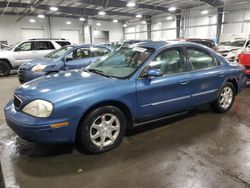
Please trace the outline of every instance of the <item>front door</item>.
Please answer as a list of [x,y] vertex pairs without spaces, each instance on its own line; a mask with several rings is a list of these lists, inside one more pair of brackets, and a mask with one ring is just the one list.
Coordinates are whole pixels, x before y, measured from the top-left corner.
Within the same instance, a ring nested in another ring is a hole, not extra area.
[[142,77],[137,80],[137,104],[138,120],[143,121],[186,110],[190,105],[190,99],[191,97],[188,88],[190,78],[190,74],[187,70],[187,66],[186,59],[183,55],[181,48],[170,48],[162,51],[150,62],[142,72],[142,76],[144,71],[154,68],[155,69],[160,69],[163,75],[159,77],[147,78],[149,77]]
[[23,63],[28,61],[33,60],[37,53],[36,49],[35,42],[29,41],[31,42],[26,42],[22,43],[15,47],[15,49],[13,51],[13,56],[15,59],[16,65],[19,66]]

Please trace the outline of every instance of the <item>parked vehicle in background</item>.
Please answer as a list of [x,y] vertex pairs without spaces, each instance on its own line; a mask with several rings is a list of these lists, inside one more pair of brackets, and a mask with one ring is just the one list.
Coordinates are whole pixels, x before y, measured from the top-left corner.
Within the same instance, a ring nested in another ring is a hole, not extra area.
[[246,77],[247,75],[248,80],[250,80],[250,50],[239,54],[237,58],[237,60],[241,65],[245,66],[246,70],[245,71]]
[[100,45],[84,44],[86,45],[72,46],[66,46],[56,50],[48,54],[45,58],[31,61],[23,64],[19,67],[18,72],[18,77],[21,84],[39,77],[53,73],[58,73],[56,72],[74,69],[80,69],[85,67],[99,58],[113,51],[111,47]]
[[220,43],[218,47],[218,52],[228,60],[231,61],[235,61],[238,54],[239,54],[245,50],[248,45],[249,47],[250,41],[250,40],[242,39],[238,39],[236,40],[225,42]]
[[42,58],[52,51],[66,45],[68,45],[71,43],[63,39],[30,39],[30,40],[19,43],[16,45],[12,47],[5,50],[1,50],[0,53],[0,76],[6,76],[10,73],[11,69],[17,69],[21,64],[31,60],[36,59]]
[[124,47],[128,47],[128,45],[134,44],[142,42],[151,42],[151,40],[137,40],[133,39],[135,40],[126,40],[114,42],[111,43],[111,47],[114,49],[119,49]]
[[216,44],[213,40],[209,39],[205,39],[193,38],[187,38],[185,39],[178,39],[181,41],[185,41],[192,42],[204,45],[216,51],[218,50]]
[[29,141],[57,143],[62,142],[77,142],[84,149],[93,153],[101,153],[112,149],[120,144],[127,129],[146,123],[158,120],[184,112],[204,104],[210,104],[215,111],[220,113],[227,112],[232,107],[235,97],[246,84],[245,68],[237,63],[230,63],[213,50],[198,44],[185,42],[151,42],[142,43],[120,49],[89,65],[86,69],[63,72],[59,73],[55,76],[45,76],[22,85],[14,92],[14,99],[5,106],[5,114],[7,125],[21,137]]

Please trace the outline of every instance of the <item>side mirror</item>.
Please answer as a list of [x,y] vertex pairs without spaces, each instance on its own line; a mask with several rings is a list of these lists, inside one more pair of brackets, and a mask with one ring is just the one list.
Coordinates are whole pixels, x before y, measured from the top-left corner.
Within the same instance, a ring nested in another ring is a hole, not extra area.
[[162,71],[159,69],[153,68],[151,69],[150,69],[146,71],[145,72],[143,75],[143,77],[148,77],[146,78],[150,77],[148,78],[153,77],[159,77],[163,75]]
[[72,61],[74,59],[70,56],[66,56],[64,59],[64,62]]

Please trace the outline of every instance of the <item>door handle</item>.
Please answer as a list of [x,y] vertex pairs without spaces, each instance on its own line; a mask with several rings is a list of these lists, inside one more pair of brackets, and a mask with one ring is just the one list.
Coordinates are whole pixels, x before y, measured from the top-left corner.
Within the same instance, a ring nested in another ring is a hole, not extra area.
[[226,76],[225,75],[224,72],[219,72],[219,76],[222,77]]
[[189,82],[189,80],[182,80],[178,83],[180,83],[180,85],[187,85]]

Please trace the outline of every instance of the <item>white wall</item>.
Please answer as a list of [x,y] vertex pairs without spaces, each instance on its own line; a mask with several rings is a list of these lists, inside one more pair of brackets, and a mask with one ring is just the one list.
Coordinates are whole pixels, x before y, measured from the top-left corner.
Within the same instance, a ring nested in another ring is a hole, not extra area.
[[[85,26],[84,28],[84,23],[75,18],[70,18],[50,17],[51,29],[49,29],[49,22],[47,17],[44,19],[40,19],[36,17],[24,17],[21,21],[17,22],[15,21],[19,18],[16,16],[4,16],[0,18],[0,41],[6,40],[11,45],[24,40],[23,36],[31,35],[29,38],[33,38],[38,36],[34,36],[35,30],[39,31],[39,33],[44,32],[44,37],[61,38],[63,34],[65,37],[65,32],[72,33],[70,34],[76,33],[80,33],[78,39],[80,43],[84,42],[89,43],[90,41],[89,36],[90,38],[89,29]],[[100,21],[101,26],[97,26],[94,24],[98,21],[94,21],[90,24],[92,24],[94,29],[101,31],[109,31],[110,35],[109,37],[110,41],[115,41],[123,39],[123,32],[121,23],[117,23]],[[30,23],[29,20],[30,18],[35,19],[37,23]],[[70,21],[72,25],[67,25],[65,21]],[[51,30],[51,35],[49,34]],[[23,32],[21,31],[26,30]]]
[[225,24],[223,24],[223,28],[222,37],[221,36],[222,41],[230,40],[233,38],[249,38],[250,36],[250,6],[248,9],[247,7],[242,10],[239,10],[229,11],[229,13],[226,13],[225,16],[224,20]]
[[[104,21],[100,21],[94,20],[92,23],[92,29],[98,31],[109,31],[109,38],[110,42],[117,41],[119,41],[123,39],[123,31],[122,24],[120,23],[116,23]],[[101,23],[101,26],[97,26],[96,23]]]
[[145,24],[140,23],[142,22],[134,22],[127,25],[129,26],[125,28],[125,38],[126,40],[133,39],[138,39],[142,40],[147,39],[147,25]]

